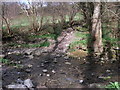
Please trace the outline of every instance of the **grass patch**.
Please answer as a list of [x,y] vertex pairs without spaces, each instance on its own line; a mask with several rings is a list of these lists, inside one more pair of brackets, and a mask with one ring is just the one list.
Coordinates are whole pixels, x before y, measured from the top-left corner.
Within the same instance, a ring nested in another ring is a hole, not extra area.
[[7,64],[9,63],[9,60],[7,59],[0,58],[0,63]]
[[69,45],[69,49],[70,51],[74,51],[78,48],[76,47],[80,47],[79,46],[83,48],[87,47],[88,38],[89,34],[88,33],[80,32],[76,31],[75,33],[75,37],[76,37],[74,41]]
[[82,20],[83,19],[83,15],[82,15],[79,13],[77,13],[74,18],[75,21]]
[[87,40],[82,40],[78,41],[75,41],[71,43],[71,46],[82,45],[86,45],[87,44]]
[[105,86],[106,90],[120,90],[120,83],[118,82],[110,82],[109,84]]
[[1,58],[0,59],[0,63],[3,63],[1,64],[12,66],[16,68],[20,68],[21,66],[21,65],[11,61],[7,59]]
[[87,39],[89,35],[89,33],[79,32],[75,32],[75,36],[79,38],[86,38]]
[[104,29],[103,34],[103,44],[106,45],[106,42],[110,42],[112,46],[116,47],[119,46],[120,46],[119,44],[118,46],[118,43],[120,40],[119,38],[112,37],[111,34],[113,32],[111,32],[107,30],[105,31]]

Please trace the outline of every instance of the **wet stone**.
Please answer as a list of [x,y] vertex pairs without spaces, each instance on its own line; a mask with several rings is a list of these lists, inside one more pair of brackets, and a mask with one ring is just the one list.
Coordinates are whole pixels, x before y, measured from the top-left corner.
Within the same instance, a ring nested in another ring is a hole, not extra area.
[[25,82],[20,79],[17,79],[17,83],[22,84]]
[[52,70],[52,73],[56,73],[56,71],[54,70]]
[[41,71],[45,72],[43,73],[45,73],[49,70],[45,69]]
[[39,56],[43,53],[42,52],[41,50],[36,50],[35,52],[34,50],[34,55]]
[[29,88],[35,87],[34,86],[31,80],[30,79],[26,79],[24,82],[24,85],[28,87]]
[[51,63],[48,61],[44,61],[44,64]]
[[39,76],[43,76],[43,74],[39,74]]
[[48,77],[50,77],[50,74],[45,75]]
[[31,71],[31,69],[26,69],[25,71],[28,73],[32,72]]
[[8,55],[13,54],[10,52],[8,52]]
[[108,73],[112,72],[110,70],[106,70],[107,74]]
[[28,55],[30,55],[31,54],[33,50],[29,49],[27,50],[25,50],[25,54]]
[[2,54],[1,56],[0,54],[0,58],[4,58],[6,56]]
[[97,84],[93,83],[88,86],[91,88],[97,88],[99,86]]
[[72,64],[69,62],[65,62],[65,64],[70,65]]
[[33,59],[35,57],[33,55],[29,55],[28,57],[29,59]]
[[26,86],[22,84],[16,84],[14,85],[9,85],[5,88],[10,88],[8,89],[13,88],[26,88]]
[[81,85],[84,81],[85,80],[78,80],[78,81]]
[[63,58],[66,60],[68,60],[70,58],[67,56]]
[[61,55],[59,54],[57,54],[56,57],[57,58],[61,57]]
[[41,67],[44,67],[44,63],[41,63]]

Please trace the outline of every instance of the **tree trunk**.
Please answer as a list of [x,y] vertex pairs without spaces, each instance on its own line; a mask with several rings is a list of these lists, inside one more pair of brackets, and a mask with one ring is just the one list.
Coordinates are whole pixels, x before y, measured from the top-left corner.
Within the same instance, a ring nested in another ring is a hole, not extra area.
[[101,23],[101,12],[100,11],[101,7],[101,3],[94,3],[94,11],[92,21],[92,32],[91,30],[92,41],[94,53],[96,53],[101,54],[103,50],[102,40],[102,36]]
[[8,34],[11,34],[10,24],[9,23],[7,19],[7,17],[6,19],[3,15],[3,18],[7,26]]
[[[117,53],[118,55],[117,56],[119,61],[120,61],[120,20],[118,20],[118,37],[117,35],[118,41],[118,46],[119,50],[118,48]],[[120,15],[120,14],[119,13],[119,15]]]
[[[6,16],[4,15],[8,13],[5,13],[5,9],[6,8],[5,3],[3,3],[2,8],[2,18],[5,22],[7,27],[7,30],[8,34],[11,34],[10,24],[7,17],[4,17]],[[6,10],[7,10],[8,9],[6,9]]]

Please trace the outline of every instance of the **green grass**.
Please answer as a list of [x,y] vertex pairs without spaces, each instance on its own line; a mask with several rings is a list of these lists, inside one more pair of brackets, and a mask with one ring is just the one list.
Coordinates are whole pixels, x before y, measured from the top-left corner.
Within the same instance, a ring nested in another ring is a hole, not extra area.
[[88,33],[78,32],[79,31],[75,32],[75,36],[79,38],[86,38],[87,39],[89,35]]
[[0,63],[3,63],[1,64],[12,66],[16,68],[21,68],[21,65],[14,62],[11,62],[10,60],[2,58],[0,58]]
[[[77,47],[81,46],[82,47],[86,47],[87,45],[88,38],[89,34],[82,32],[80,32],[76,31],[75,33],[75,37],[76,37],[74,41],[69,45],[69,49],[73,51],[74,48]],[[80,40],[81,39],[83,40]]]
[[77,13],[74,18],[75,22],[76,21],[83,19],[83,15],[82,15],[79,13]]
[[69,48],[71,48],[79,46],[86,46],[87,44],[87,40],[81,40],[79,41],[75,41],[70,44]]
[[0,63],[7,64],[9,63],[9,60],[7,59],[0,58]]
[[[70,50],[75,51],[72,49],[75,49],[75,47],[80,47],[78,46],[85,47],[87,46],[87,42],[89,34],[87,33],[76,31],[74,35],[75,35],[76,38],[75,38],[73,42],[71,42],[69,46],[69,50],[72,51]],[[81,27],[81,29],[82,29],[82,28]],[[83,40],[80,40],[81,39]]]
[[[102,29],[104,30],[102,30],[103,44],[106,45],[106,42],[110,42],[111,45],[115,47],[116,47],[120,46],[119,44],[118,46],[118,42],[120,41],[120,39],[113,37],[113,33],[112,35],[113,31],[111,27],[117,28],[117,23],[115,22],[108,22],[106,23],[102,23]],[[106,26],[109,25],[111,26]]]
[[46,38],[55,39],[53,38],[57,35],[53,34],[45,34],[43,35],[32,35],[28,37],[33,38]]
[[112,46],[116,46],[114,47],[118,46],[120,46],[120,45],[118,45],[117,41],[118,43],[120,40],[119,38],[112,37],[111,32],[112,34],[111,30],[108,30],[108,29],[104,27],[103,30],[103,34],[102,35],[103,39],[103,43],[105,46],[106,42],[110,42]]
[[86,45],[87,41],[88,40],[79,40],[81,41],[76,41],[72,43],[73,46],[81,44],[84,45]]
[[[30,26],[32,24],[30,20],[32,17],[28,17],[24,15],[20,15],[22,16],[18,16],[17,18],[12,18],[14,19],[10,20],[10,26],[11,30],[14,30],[15,27],[16,29],[22,27],[27,27],[27,29],[29,25]],[[43,19],[43,25],[45,25],[47,23],[51,24],[52,22],[52,16],[44,16]],[[74,20],[78,20],[77,21],[81,18],[83,18],[81,14],[79,13],[78,12],[74,18]],[[58,21],[60,21],[60,17],[58,16],[56,16],[56,21],[54,22],[59,23]],[[41,20],[42,19],[38,16],[39,17],[36,17],[37,22],[40,22]],[[66,15],[66,20],[64,21],[68,22],[69,21],[69,17],[70,16]],[[6,28],[6,24],[4,24],[3,28],[2,26],[3,30],[6,30],[7,26]],[[48,22],[48,20],[49,20],[49,21]]]
[[106,90],[120,90],[120,83],[118,82],[110,82],[109,84],[105,86]]
[[74,29],[80,32],[87,32],[89,30],[87,28],[79,26],[75,27],[74,28]]

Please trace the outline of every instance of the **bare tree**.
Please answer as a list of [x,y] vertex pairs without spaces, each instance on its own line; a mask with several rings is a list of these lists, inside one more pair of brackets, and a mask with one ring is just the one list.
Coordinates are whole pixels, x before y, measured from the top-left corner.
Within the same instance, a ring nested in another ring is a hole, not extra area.
[[2,5],[2,18],[6,24],[7,28],[8,35],[9,34],[11,34],[10,23],[8,18],[7,17],[7,10],[8,12],[6,4],[3,2]]
[[74,3],[72,4],[67,5],[69,6],[68,9],[69,23],[71,24],[73,22],[74,18],[79,11],[79,7],[77,3]]
[[94,3],[94,10],[92,22],[92,30],[91,34],[93,42],[94,52],[98,53],[102,53],[103,49],[102,42],[102,35],[101,22],[101,3]]
[[93,51],[97,53],[101,53],[103,51],[102,40],[102,36],[101,21],[101,3],[80,3],[80,5],[79,5],[83,14],[84,18],[90,34],[90,37],[88,43],[88,49],[90,49],[90,51]]

